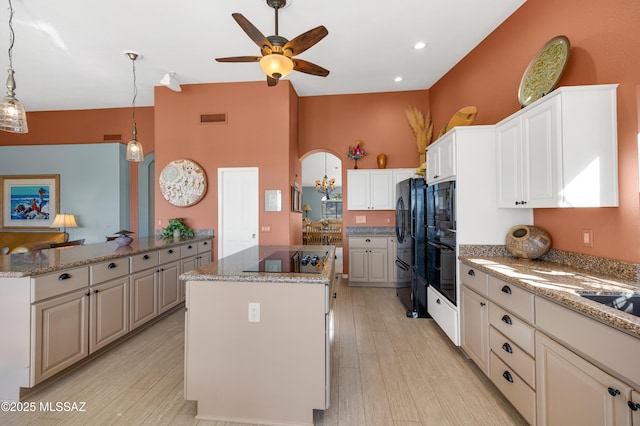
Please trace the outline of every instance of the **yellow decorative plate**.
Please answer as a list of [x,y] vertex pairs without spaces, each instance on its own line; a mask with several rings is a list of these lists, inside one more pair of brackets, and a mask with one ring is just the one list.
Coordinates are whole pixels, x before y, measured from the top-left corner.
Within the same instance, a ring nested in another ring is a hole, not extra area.
[[206,192],[207,186],[207,181],[205,172],[199,165],[191,160],[185,159],[171,161],[162,171],[159,180],[160,189],[163,197],[173,205],[181,207],[187,207],[195,204],[200,201]]
[[568,38],[561,35],[553,38],[546,43],[537,53],[528,66],[523,75],[520,85],[518,95],[519,102],[523,107],[528,105],[539,99],[553,90],[558,82],[566,66],[568,60],[570,45]]

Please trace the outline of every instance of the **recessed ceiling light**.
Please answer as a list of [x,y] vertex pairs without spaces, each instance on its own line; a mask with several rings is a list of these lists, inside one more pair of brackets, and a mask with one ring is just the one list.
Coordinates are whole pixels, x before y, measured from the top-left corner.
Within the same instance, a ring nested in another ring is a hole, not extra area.
[[418,50],[421,49],[425,48],[428,45],[424,42],[416,42],[418,43],[414,44],[414,49]]
[[394,80],[395,82],[399,82],[403,81],[403,77],[399,76],[397,77],[395,77]]

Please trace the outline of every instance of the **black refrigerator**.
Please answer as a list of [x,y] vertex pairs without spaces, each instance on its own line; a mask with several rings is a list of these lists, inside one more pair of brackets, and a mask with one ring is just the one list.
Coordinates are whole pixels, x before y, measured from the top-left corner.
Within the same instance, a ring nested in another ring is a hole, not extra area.
[[426,251],[426,185],[424,179],[417,178],[401,181],[396,186],[396,208],[395,217],[396,223],[395,227],[396,233],[396,291],[397,295],[407,309],[407,316],[414,317],[429,317],[427,310]]

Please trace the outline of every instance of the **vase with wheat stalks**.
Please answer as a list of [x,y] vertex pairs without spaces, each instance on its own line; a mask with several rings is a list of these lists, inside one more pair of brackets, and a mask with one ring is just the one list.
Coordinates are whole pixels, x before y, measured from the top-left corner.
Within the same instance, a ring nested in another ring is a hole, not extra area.
[[431,140],[433,129],[433,124],[431,120],[431,115],[430,110],[426,116],[415,106],[409,106],[406,110],[406,114],[407,120],[416,138],[416,142],[419,155],[420,169],[425,170],[426,168],[426,149]]

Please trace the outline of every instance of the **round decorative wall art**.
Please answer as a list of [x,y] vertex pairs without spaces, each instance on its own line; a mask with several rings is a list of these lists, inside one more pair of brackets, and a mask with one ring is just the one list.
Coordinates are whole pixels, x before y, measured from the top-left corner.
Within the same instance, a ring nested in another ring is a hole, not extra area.
[[198,164],[191,160],[185,159],[171,161],[162,171],[159,179],[160,189],[163,196],[167,201],[173,205],[181,207],[186,207],[194,205],[200,201],[206,192],[207,186],[207,181],[205,172]]

